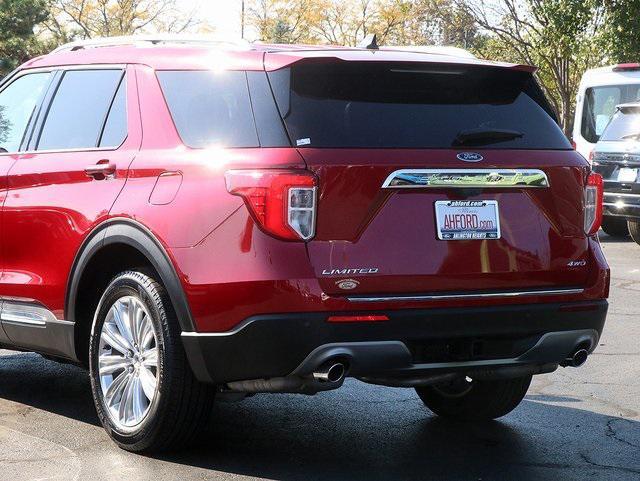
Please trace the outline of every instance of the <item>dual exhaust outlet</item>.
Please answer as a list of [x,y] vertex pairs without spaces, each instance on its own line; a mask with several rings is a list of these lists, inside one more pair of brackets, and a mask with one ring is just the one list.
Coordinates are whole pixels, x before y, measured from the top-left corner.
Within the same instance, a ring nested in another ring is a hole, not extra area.
[[314,394],[319,391],[328,390],[336,388],[345,377],[348,367],[346,363],[334,360],[328,360],[317,368],[310,375],[300,376],[293,376],[236,381],[226,383],[226,387],[231,391],[238,393],[254,393],[283,392],[309,394]]
[[583,365],[587,360],[589,354],[587,350],[583,348],[579,348],[571,355],[567,357],[564,361],[559,364],[564,367],[579,367]]
[[341,381],[344,377],[346,373],[346,366],[343,362],[328,361],[321,366],[315,371],[312,374],[312,376],[316,381],[323,382],[335,383]]

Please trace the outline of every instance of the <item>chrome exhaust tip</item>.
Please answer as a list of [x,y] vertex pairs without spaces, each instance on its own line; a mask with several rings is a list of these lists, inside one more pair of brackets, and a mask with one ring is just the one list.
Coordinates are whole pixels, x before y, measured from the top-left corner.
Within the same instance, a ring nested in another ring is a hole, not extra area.
[[572,367],[579,367],[583,365],[587,360],[589,354],[587,350],[582,348],[575,351],[571,356],[566,358],[562,365],[565,367],[569,366]]
[[329,362],[322,365],[318,370],[314,371],[312,375],[315,380],[322,382],[326,382],[335,383],[340,381],[344,378],[346,371],[346,367],[344,363],[338,362]]

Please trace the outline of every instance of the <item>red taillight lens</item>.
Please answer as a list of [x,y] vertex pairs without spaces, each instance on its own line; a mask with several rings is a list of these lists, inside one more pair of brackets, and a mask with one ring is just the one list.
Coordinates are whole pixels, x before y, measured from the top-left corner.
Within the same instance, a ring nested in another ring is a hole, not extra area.
[[575,141],[573,140],[571,140],[571,144],[574,151],[575,150],[577,149],[577,145]]
[[264,231],[276,237],[288,240],[309,240],[315,235],[316,196],[317,182],[315,176],[308,171],[300,170],[232,170],[225,173],[227,190],[232,194],[241,196],[255,219]]
[[590,173],[587,180],[587,184],[585,190],[584,217],[584,229],[586,234],[591,235],[595,234],[601,226],[603,210],[603,180],[601,175],[596,173]]

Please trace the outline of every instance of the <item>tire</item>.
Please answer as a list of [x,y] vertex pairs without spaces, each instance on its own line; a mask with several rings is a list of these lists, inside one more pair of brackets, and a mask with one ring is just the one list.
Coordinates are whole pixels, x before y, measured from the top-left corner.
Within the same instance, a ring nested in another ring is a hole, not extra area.
[[[207,422],[213,404],[214,387],[200,383],[195,379],[187,360],[180,339],[181,331],[173,308],[165,289],[149,272],[127,271],[116,276],[107,287],[98,305],[92,327],[89,350],[90,377],[93,397],[99,419],[109,436],[123,449],[134,452],[155,452],[187,445]],[[137,322],[128,322],[133,317]]]
[[622,218],[612,217],[604,217],[602,221],[601,227],[604,232],[613,237],[625,237],[629,235],[629,231],[626,219]]
[[507,414],[517,407],[525,396],[531,382],[532,375],[523,377],[503,380],[473,380],[469,382],[463,378],[445,385],[422,386],[416,388],[417,393],[426,406],[434,413],[442,417],[455,420],[470,421],[485,421],[495,419]]
[[640,221],[632,220],[628,220],[627,225],[628,225],[629,235],[630,233],[632,239],[638,244],[640,244]]

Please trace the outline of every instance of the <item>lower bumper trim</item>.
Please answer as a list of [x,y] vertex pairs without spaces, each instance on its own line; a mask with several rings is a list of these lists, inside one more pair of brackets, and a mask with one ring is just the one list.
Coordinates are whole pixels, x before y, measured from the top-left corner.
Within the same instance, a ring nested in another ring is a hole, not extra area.
[[[479,369],[486,370],[526,365],[558,364],[566,358],[579,343],[593,349],[603,329],[608,305],[606,300],[565,303],[547,303],[478,307],[387,310],[381,313],[389,316],[389,322],[328,323],[328,316],[342,314],[331,312],[297,313],[254,316],[243,322],[241,327],[222,335],[184,333],[182,339],[191,367],[199,380],[219,384],[236,381],[310,375],[317,366],[333,358],[348,360],[350,376],[362,377],[380,373],[397,377],[418,375],[425,372],[432,374]],[[470,340],[472,347],[476,340],[489,349],[479,356],[467,354]],[[463,356],[457,353],[441,355],[441,345],[461,345]],[[505,349],[502,343],[506,338],[509,343]]]

